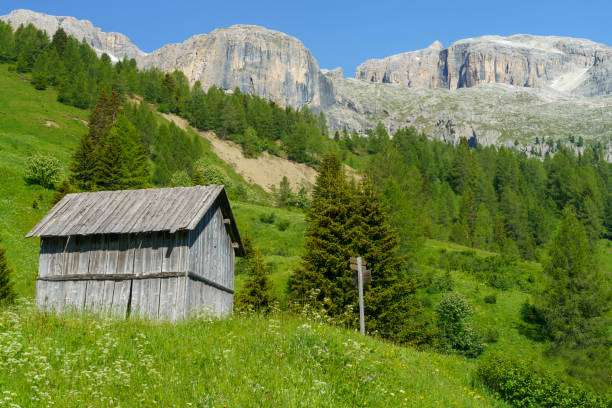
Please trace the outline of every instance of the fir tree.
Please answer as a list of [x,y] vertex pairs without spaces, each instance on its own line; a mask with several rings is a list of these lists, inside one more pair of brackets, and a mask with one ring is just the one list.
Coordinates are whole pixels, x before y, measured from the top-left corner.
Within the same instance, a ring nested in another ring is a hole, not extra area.
[[546,334],[559,346],[569,348],[584,347],[606,337],[604,328],[607,323],[605,316],[612,306],[609,285],[598,267],[596,258],[590,250],[589,243],[584,227],[576,218],[571,209],[566,208],[563,212],[561,221],[557,233],[552,242],[549,252],[550,261],[544,268],[549,281],[539,299],[539,305],[544,317]]
[[277,207],[285,207],[289,205],[294,201],[293,194],[290,184],[287,177],[283,175],[283,178],[279,184],[279,189],[277,195]]
[[120,190],[126,188],[126,181],[129,176],[129,172],[127,168],[126,155],[122,145],[122,141],[116,131],[112,131],[104,140],[103,144],[100,149],[95,169],[95,185],[102,190]]
[[399,256],[399,235],[389,222],[388,210],[379,196],[371,179],[367,176],[362,179],[360,187],[355,194],[353,216],[351,220],[352,229],[350,235],[353,241],[351,245],[355,255],[361,255],[366,261],[368,268],[371,269],[372,281],[366,288],[365,296],[366,328],[370,332],[399,343],[409,343],[416,346],[430,342],[433,334],[428,327],[429,322],[422,318],[423,307],[417,296],[418,283],[406,271],[406,258]]
[[[11,279],[12,272],[8,265],[6,258],[6,250],[0,247],[0,304],[7,303],[11,303],[15,300],[16,296]],[[0,239],[0,245],[2,242]]]
[[248,276],[241,290],[236,295],[236,311],[245,311],[268,312],[277,300],[272,291],[273,284],[268,275],[267,271],[267,267],[260,251],[257,247],[251,247],[249,256],[246,260],[246,272]]
[[302,257],[302,263],[291,278],[290,287],[293,297],[300,302],[306,302],[313,293],[317,293],[316,300],[321,302],[325,300],[329,314],[335,316],[345,311],[346,306],[355,304],[357,293],[352,281],[352,273],[349,268],[349,258],[355,255],[350,245],[349,222],[352,215],[352,192],[346,181],[342,165],[337,156],[330,154],[324,156],[313,192],[311,206],[306,216],[307,224],[305,235],[305,253]]

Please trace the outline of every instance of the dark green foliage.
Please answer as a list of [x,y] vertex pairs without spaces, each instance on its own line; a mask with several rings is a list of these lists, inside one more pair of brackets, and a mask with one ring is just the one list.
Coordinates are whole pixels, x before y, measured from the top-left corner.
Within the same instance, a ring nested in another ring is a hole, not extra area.
[[491,294],[489,295],[485,295],[483,299],[485,303],[490,304],[495,304],[497,299],[497,298],[495,294]]
[[525,362],[513,360],[498,353],[489,356],[479,361],[477,372],[478,378],[488,387],[502,398],[517,407],[550,408],[575,408],[579,407],[600,408],[606,408],[612,406],[612,402],[584,389],[578,385],[569,385],[562,382],[553,374],[539,371]]
[[[6,249],[0,247],[0,305],[12,303],[15,300],[16,296],[11,279],[12,270],[8,266],[6,255]],[[2,242],[0,239],[0,245]]]
[[307,214],[307,229],[305,233],[305,244],[306,252],[303,256],[302,265],[291,278],[290,287],[294,298],[300,302],[307,302],[312,294],[316,291],[317,301],[322,302],[327,299],[327,307],[330,315],[337,316],[344,312],[349,305],[354,306],[357,294],[355,287],[351,284],[352,274],[349,268],[349,258],[355,254],[352,250],[349,232],[351,228],[350,221],[352,214],[352,192],[346,180],[342,166],[337,156],[329,155],[324,158],[320,168],[312,198],[311,207]]
[[290,221],[288,220],[281,220],[277,223],[277,227],[280,231],[284,231],[288,229],[290,225]]
[[56,188],[53,199],[51,203],[53,205],[60,201],[66,194],[76,193],[78,190],[71,182],[68,178],[64,178],[60,184]]
[[276,217],[276,213],[272,212],[268,212],[270,213],[262,213],[259,218],[262,223],[270,224],[274,224]]
[[371,157],[367,171],[372,176],[391,208],[392,224],[400,230],[403,252],[409,254],[418,248],[418,237],[429,237],[441,240],[452,240],[458,243],[495,251],[501,251],[527,259],[535,258],[537,247],[547,245],[559,211],[567,205],[573,206],[579,219],[585,226],[591,247],[595,247],[596,243],[612,227],[612,201],[609,197],[612,191],[611,165],[603,159],[601,147],[588,146],[582,155],[562,149],[551,159],[541,160],[530,158],[514,149],[487,147],[471,148],[464,139],[455,147],[439,142],[429,140],[413,128],[400,130]]
[[237,312],[246,312],[253,311],[266,313],[273,307],[277,300],[271,291],[273,284],[268,275],[267,268],[260,250],[252,244],[252,239],[247,230],[243,235],[243,244],[245,248],[245,255],[242,261],[248,277],[241,290],[237,292],[235,300],[235,307]]
[[440,348],[447,352],[456,351],[468,357],[477,357],[482,351],[484,347],[479,335],[471,326],[471,318],[473,314],[473,310],[469,304],[462,296],[457,293],[446,294],[435,308],[438,341]]
[[544,319],[544,327],[548,335],[557,345],[570,348],[583,347],[598,341],[607,341],[604,328],[608,325],[605,317],[611,306],[611,298],[610,287],[604,274],[599,270],[596,259],[591,251],[585,230],[570,209],[565,209],[557,232],[549,250],[549,261],[545,268],[545,272],[548,278],[546,287],[538,298],[537,305],[542,312]]
[[293,192],[292,192],[290,184],[286,176],[284,176],[280,183],[277,195],[277,207],[285,207],[291,204],[294,200]]
[[372,272],[372,282],[365,286],[366,323],[368,331],[397,342],[419,345],[430,342],[432,336],[427,321],[421,316],[422,308],[416,296],[417,284],[406,271],[404,259],[398,255],[398,235],[389,224],[385,207],[378,195],[371,180],[365,176],[360,186],[347,183],[340,160],[334,155],[326,155],[323,160],[314,190],[310,209],[307,214],[306,248],[301,268],[291,277],[290,286],[293,297],[298,301],[304,302],[311,301],[310,296],[317,295],[315,300],[324,304],[329,316],[345,318],[345,323],[354,327],[356,323],[354,312],[357,308],[357,291],[352,282],[353,273],[349,268],[350,256],[362,255]]

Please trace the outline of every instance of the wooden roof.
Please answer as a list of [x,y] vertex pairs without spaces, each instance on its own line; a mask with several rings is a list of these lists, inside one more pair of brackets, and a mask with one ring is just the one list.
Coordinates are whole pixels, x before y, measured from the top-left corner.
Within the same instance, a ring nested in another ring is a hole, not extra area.
[[120,234],[165,231],[173,233],[179,230],[193,230],[215,201],[220,197],[220,204],[224,217],[230,219],[230,234],[234,243],[240,244],[236,251],[241,253],[243,249],[239,234],[224,187],[220,185],[132,190],[90,192],[67,195],[51,209],[47,215],[28,233],[26,237],[36,237],[105,234]]

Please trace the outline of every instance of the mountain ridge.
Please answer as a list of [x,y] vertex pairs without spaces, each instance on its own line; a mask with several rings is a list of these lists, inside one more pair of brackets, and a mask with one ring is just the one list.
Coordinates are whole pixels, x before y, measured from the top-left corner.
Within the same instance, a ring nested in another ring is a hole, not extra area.
[[391,132],[406,126],[413,126],[437,139],[456,144],[460,137],[472,138],[484,145],[517,145],[529,154],[545,154],[549,149],[535,143],[539,139],[567,140],[570,136],[583,137],[586,142],[603,143],[608,159],[612,158],[612,130],[605,123],[612,123],[612,47],[584,39],[554,36],[536,36],[521,34],[505,37],[492,35],[458,40],[446,48],[437,40],[424,49],[366,61],[357,69],[355,79],[344,78],[343,69],[321,70],[317,61],[300,40],[287,34],[260,26],[240,24],[193,36],[181,43],[167,44],[149,54],[143,52],[120,33],[104,33],[90,22],[23,10],[16,10],[1,18],[14,26],[30,23],[50,33],[61,26],[69,34],[86,41],[100,53],[107,52],[117,58],[130,52],[141,68],[158,68],[167,72],[182,70],[192,85],[199,80],[205,90],[214,85],[228,91],[237,88],[273,101],[282,106],[300,107],[306,105],[327,115],[330,128],[339,130],[345,127],[363,133],[380,122]]

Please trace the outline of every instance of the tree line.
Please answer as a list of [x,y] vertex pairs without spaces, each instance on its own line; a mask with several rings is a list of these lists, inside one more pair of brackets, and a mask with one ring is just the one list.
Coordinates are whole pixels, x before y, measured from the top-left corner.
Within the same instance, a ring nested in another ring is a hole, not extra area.
[[50,86],[58,89],[58,101],[83,109],[94,107],[102,90],[108,94],[113,90],[123,99],[129,94],[140,95],[147,102],[157,104],[160,111],[173,113],[187,119],[191,125],[201,130],[213,130],[221,137],[230,138],[242,146],[245,156],[254,157],[266,150],[274,154],[282,154],[295,161],[312,164],[318,163],[325,152],[340,152],[341,146],[329,138],[325,116],[321,113],[315,114],[306,106],[299,109],[280,106],[257,96],[244,94],[239,89],[225,90],[213,86],[204,91],[200,82],[195,82],[191,87],[185,75],[179,71],[164,73],[158,69],[139,70],[134,59],[124,59],[113,64],[109,55],[103,54],[99,57],[84,40],[80,42],[67,34],[60,27],[50,39],[47,34],[31,25],[18,27],[15,31],[6,23],[0,21],[0,62],[12,63],[15,70],[20,73],[30,73],[33,87],[42,90]]
[[579,221],[584,225],[590,246],[594,248],[600,238],[612,236],[612,165],[605,160],[601,148],[589,147],[581,154],[565,149],[543,159],[531,158],[515,149],[500,147],[470,147],[464,138],[455,146],[431,140],[413,128],[398,130],[391,139],[382,128],[376,138],[376,150],[371,154],[367,170],[391,209],[392,223],[402,234],[402,249],[405,254],[415,253],[425,237],[511,254],[527,259],[538,259],[538,251],[549,242],[563,209],[571,207]]

